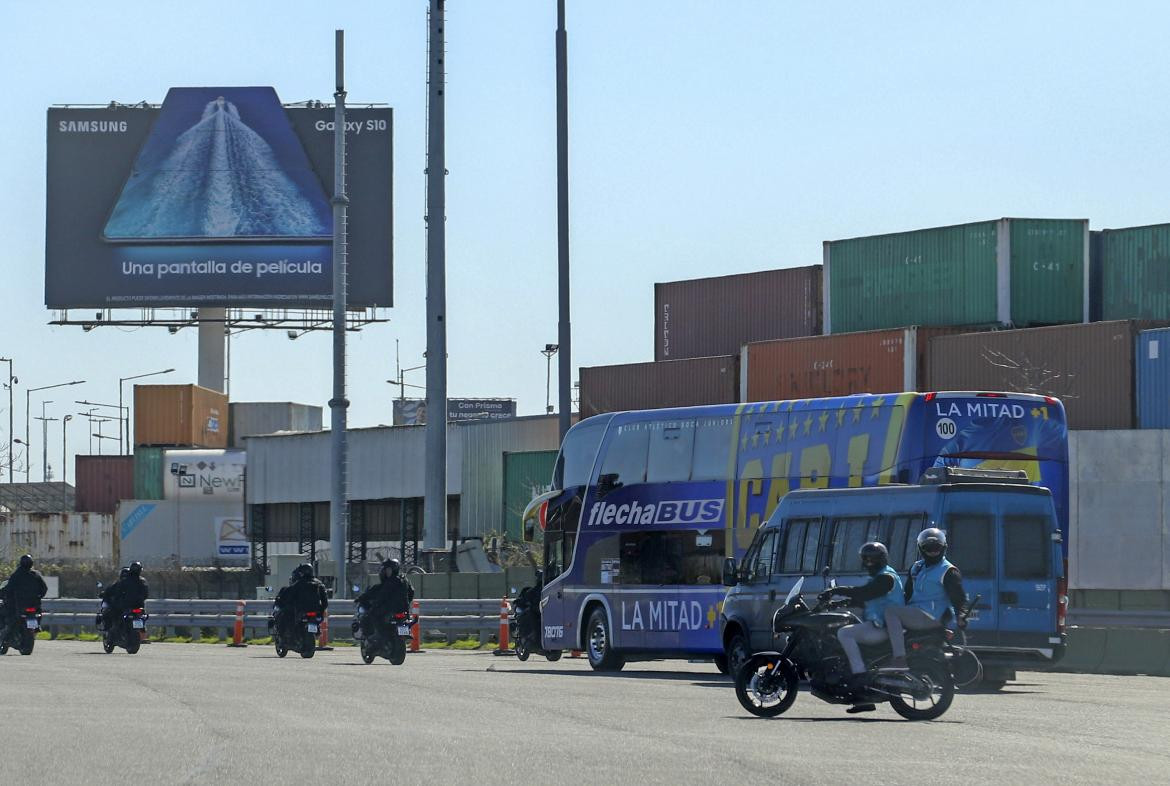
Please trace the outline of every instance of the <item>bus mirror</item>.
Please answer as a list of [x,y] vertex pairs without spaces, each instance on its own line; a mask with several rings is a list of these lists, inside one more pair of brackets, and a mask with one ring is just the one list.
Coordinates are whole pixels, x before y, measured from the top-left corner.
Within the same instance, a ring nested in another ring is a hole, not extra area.
[[738,585],[738,568],[735,558],[725,558],[723,565],[723,574],[722,579],[724,586],[732,587]]
[[620,486],[619,476],[618,473],[607,473],[599,476],[598,481],[598,496],[603,497]]

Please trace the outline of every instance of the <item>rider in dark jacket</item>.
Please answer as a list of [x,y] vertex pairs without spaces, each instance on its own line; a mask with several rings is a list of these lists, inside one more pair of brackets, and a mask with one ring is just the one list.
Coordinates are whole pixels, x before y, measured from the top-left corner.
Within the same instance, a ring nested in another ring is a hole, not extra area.
[[39,611],[41,600],[47,592],[47,586],[39,572],[33,569],[33,560],[31,555],[25,554],[20,558],[18,567],[11,575],[0,591],[0,598],[5,602],[0,611],[0,627],[4,627],[8,619],[24,608],[35,606]]
[[313,566],[309,563],[304,563],[295,569],[289,586],[281,590],[276,599],[276,623],[283,632],[288,633],[292,625],[300,620],[306,613],[312,611],[322,615],[328,605],[328,593],[323,583],[315,578]]
[[355,599],[356,606],[366,608],[361,628],[362,634],[367,637],[373,634],[383,634],[386,629],[388,617],[393,614],[409,612],[414,596],[414,588],[401,574],[400,562],[396,559],[387,559],[382,564],[380,572],[380,583],[372,587]]
[[106,629],[129,610],[143,607],[149,595],[148,583],[141,577],[142,563],[135,561],[121,572],[118,582],[102,592],[101,598],[104,602],[102,623]]

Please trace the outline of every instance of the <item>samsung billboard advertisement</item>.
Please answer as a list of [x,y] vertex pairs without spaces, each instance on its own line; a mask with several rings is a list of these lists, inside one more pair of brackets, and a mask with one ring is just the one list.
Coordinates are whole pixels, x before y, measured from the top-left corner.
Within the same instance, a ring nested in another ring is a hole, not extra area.
[[[46,305],[50,308],[168,306],[329,307],[332,299],[333,109],[283,105],[271,87],[171,88],[161,107],[112,105],[108,108],[50,108],[47,117]],[[346,109],[349,304],[360,307],[392,306],[392,110],[383,107]]]

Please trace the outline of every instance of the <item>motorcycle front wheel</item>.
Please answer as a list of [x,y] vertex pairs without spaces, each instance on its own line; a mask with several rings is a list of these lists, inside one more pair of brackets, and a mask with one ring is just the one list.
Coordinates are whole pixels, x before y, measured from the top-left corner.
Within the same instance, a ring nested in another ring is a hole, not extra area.
[[104,652],[107,654],[111,654],[115,647],[114,641],[110,632],[106,632],[103,636],[102,644]]
[[934,661],[911,663],[908,677],[916,684],[914,689],[903,692],[900,696],[892,696],[889,701],[892,707],[899,715],[908,720],[933,720],[943,715],[952,703],[955,690],[954,682],[945,665]]
[[519,637],[515,642],[514,648],[517,659],[522,662],[527,661],[530,654],[528,649],[523,639]]
[[283,643],[278,636],[274,641],[276,653],[279,658],[285,658],[288,652],[288,649]]
[[736,695],[742,707],[752,714],[761,717],[776,717],[789,709],[795,701],[799,688],[799,679],[794,666],[788,660],[781,663],[776,674],[776,656],[755,655],[748,658],[736,675]]
[[360,652],[362,661],[367,665],[372,664],[376,656],[368,642],[363,640],[361,644],[361,648]]

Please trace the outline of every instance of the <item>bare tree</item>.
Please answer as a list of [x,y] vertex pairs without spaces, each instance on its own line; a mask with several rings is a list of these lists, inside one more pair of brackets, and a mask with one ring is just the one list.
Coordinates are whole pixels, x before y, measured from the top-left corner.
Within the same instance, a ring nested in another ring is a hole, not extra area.
[[1076,375],[1057,370],[1042,362],[1035,361],[1025,352],[1013,357],[997,350],[984,349],[982,354],[985,361],[991,365],[1009,372],[1006,376],[1012,392],[1054,396],[1063,400],[1077,398],[1073,381]]

